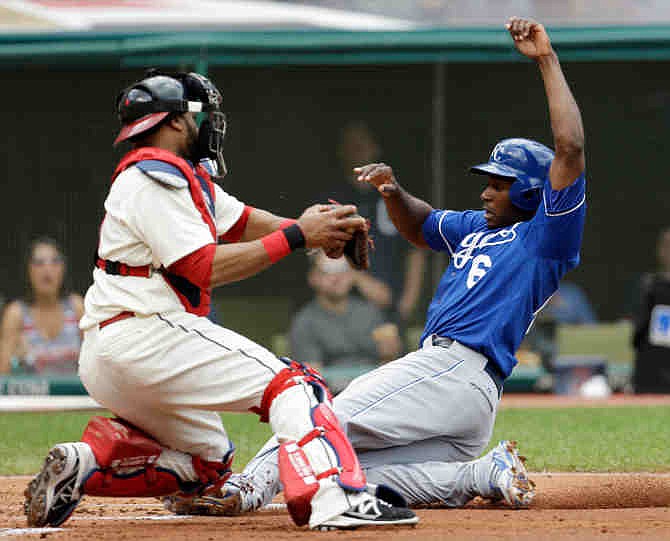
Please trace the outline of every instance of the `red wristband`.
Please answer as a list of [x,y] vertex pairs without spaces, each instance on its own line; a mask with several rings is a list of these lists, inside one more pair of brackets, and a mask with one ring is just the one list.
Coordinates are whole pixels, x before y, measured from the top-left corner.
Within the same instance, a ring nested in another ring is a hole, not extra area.
[[272,263],[275,263],[292,252],[291,248],[284,232],[280,229],[263,237],[260,239]]
[[279,224],[279,228],[280,230],[285,229],[298,222],[296,221],[298,220],[290,218],[286,218]]

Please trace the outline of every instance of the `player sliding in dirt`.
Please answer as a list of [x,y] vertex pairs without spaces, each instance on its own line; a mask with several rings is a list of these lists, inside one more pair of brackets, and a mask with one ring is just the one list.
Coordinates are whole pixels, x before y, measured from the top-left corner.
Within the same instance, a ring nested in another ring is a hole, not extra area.
[[[320,247],[339,255],[356,230],[368,227],[353,205],[314,205],[294,221],[242,204],[210,180],[210,174],[225,173],[222,148],[226,125],[220,92],[208,78],[195,73],[169,75],[152,73],[120,93],[117,105],[122,127],[116,142],[130,141],[134,148],[124,156],[113,175],[102,222],[93,284],[87,292],[81,327],[85,335],[79,361],[81,379],[91,396],[120,418],[93,417],[79,442],[56,445],[49,453],[42,469],[26,489],[25,511],[30,526],[58,525],[66,521],[84,494],[103,496],[164,496],[178,492],[216,498],[229,474],[234,452],[218,411],[254,411],[270,424],[282,442],[278,463],[289,509],[296,524],[320,529],[417,523],[418,519],[410,509],[394,507],[367,493],[365,476],[352,448],[330,407],[330,394],[318,373],[306,365],[283,361],[258,344],[209,320],[211,288],[255,275],[301,247]],[[198,128],[195,115],[207,116]]]
[[[480,196],[484,210],[436,210],[401,187],[388,164],[370,164],[356,169],[358,180],[376,186],[398,231],[416,246],[450,254],[451,261],[441,280],[428,311],[420,349],[354,380],[334,401],[334,409],[359,455],[370,482],[380,486],[379,494],[393,488],[411,504],[441,503],[457,508],[477,496],[504,500],[514,506],[528,506],[535,493],[514,442],[503,441],[481,458],[475,459],[489,443],[504,382],[517,363],[514,354],[538,312],[556,291],[563,275],[578,265],[585,214],[584,137],[581,116],[543,25],[527,19],[511,18],[506,26],[518,51],[535,62],[541,73],[548,101],[555,151],[528,139],[506,139],[496,144],[487,163],[472,167],[471,171],[487,178]],[[280,488],[276,455],[276,442],[270,441],[240,475],[232,475],[221,500],[174,498],[167,506],[178,513],[233,514],[257,508],[268,502]]]

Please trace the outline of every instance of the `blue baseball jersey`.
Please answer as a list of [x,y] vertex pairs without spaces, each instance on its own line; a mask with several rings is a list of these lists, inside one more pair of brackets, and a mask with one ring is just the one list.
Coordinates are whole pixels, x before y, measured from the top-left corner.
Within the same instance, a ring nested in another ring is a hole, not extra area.
[[507,227],[488,229],[483,211],[470,210],[462,212],[434,209],[423,224],[423,237],[433,250],[449,252],[451,261],[442,277],[428,311],[427,320],[421,340],[432,334],[451,338],[481,353],[497,364],[505,376],[509,376],[517,362],[514,355],[535,317],[556,291],[564,274],[578,265],[585,217],[585,178],[583,174],[571,186],[559,191],[552,189],[549,179],[545,181],[542,200],[533,218]]

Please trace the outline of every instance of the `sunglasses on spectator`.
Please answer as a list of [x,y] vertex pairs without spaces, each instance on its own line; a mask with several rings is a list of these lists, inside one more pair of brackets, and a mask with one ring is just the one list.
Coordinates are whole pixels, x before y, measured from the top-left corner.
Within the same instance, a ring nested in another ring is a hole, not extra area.
[[30,261],[31,265],[40,266],[51,265],[55,265],[64,263],[64,258],[61,256],[56,256],[54,257],[42,257],[32,258]]

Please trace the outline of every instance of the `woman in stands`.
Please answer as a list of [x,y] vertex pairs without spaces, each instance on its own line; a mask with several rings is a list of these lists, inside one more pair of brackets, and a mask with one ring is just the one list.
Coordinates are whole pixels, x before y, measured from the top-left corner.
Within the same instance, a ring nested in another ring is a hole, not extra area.
[[63,288],[65,273],[65,260],[60,246],[52,239],[44,237],[36,240],[31,244],[26,262],[27,285],[25,298],[11,302],[6,306],[2,317],[0,339],[0,373],[67,374],[76,374],[81,338],[78,323],[83,313],[83,298],[76,294],[65,294]]

